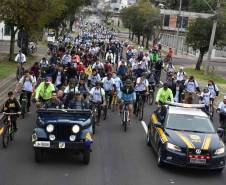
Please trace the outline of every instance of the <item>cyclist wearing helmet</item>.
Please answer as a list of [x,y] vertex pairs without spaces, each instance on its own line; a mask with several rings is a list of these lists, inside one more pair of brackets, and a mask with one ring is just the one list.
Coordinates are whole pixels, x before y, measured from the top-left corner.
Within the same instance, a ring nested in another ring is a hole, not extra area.
[[172,102],[174,101],[173,96],[172,90],[169,88],[168,89],[168,84],[166,83],[164,83],[163,87],[158,90],[156,98],[156,104],[164,104],[168,101]]
[[[133,103],[135,102],[136,98],[136,94],[134,90],[132,81],[128,79],[127,79],[124,86],[121,90],[119,94],[119,100],[121,100],[121,103],[119,109],[120,107],[120,112],[122,111],[122,107],[123,103],[127,103],[128,104],[129,114],[129,118],[131,121],[133,109]],[[128,122],[131,123],[131,122],[132,121]]]

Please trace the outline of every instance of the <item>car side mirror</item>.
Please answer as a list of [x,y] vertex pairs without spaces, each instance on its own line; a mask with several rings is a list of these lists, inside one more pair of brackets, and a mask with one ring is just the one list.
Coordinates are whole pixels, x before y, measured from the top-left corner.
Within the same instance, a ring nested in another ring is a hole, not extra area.
[[158,122],[156,122],[155,125],[157,128],[162,128],[162,123]]
[[218,128],[217,130],[217,134],[220,135],[218,136],[222,138],[224,134],[224,129],[222,128]]

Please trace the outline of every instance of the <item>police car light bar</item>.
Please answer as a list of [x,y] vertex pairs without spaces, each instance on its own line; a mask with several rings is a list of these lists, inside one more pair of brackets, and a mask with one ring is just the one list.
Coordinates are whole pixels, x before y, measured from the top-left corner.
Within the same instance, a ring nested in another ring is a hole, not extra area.
[[180,107],[187,108],[204,108],[205,106],[205,104],[189,104],[181,103],[171,102],[167,101],[166,104],[172,106]]

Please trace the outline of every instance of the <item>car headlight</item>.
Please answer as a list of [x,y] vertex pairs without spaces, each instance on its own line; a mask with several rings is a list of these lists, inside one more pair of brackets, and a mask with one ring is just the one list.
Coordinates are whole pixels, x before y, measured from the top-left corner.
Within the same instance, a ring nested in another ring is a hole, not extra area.
[[72,128],[72,132],[76,134],[77,133],[80,131],[80,127],[78,125],[74,125]]
[[175,145],[171,143],[167,143],[167,146],[166,147],[171,150],[179,152],[181,152],[181,148],[176,145]]
[[46,128],[47,132],[51,133],[52,131],[53,133],[54,128],[55,127],[51,124],[49,124],[49,126],[48,124]]
[[216,150],[215,150],[214,154],[217,155],[219,155],[224,154],[225,150],[225,147],[224,146],[220,148]]

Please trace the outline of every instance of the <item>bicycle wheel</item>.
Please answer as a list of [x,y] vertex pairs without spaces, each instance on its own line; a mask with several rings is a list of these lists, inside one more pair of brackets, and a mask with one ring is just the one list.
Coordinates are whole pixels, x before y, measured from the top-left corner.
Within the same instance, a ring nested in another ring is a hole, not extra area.
[[103,109],[103,120],[106,120],[107,114],[107,108],[108,110],[107,104]]
[[4,127],[4,130],[2,134],[2,140],[3,148],[7,148],[8,147],[9,139],[10,139],[9,134],[9,129],[6,127]]
[[92,128],[93,134],[94,136],[96,129],[95,131],[96,123],[96,118],[93,118],[92,123]]
[[122,113],[123,117],[123,120],[122,118],[123,122],[123,127],[125,133],[127,130],[127,119],[128,121],[127,116],[127,112],[125,111],[123,111],[123,115]]
[[209,114],[211,119],[213,119],[214,114],[214,110],[213,105],[210,105],[209,108]]
[[146,102],[150,105],[152,105],[154,100],[154,94],[152,93],[151,92],[148,96],[148,102]]
[[21,115],[23,120],[25,118],[26,108],[27,103],[26,102],[23,98],[22,100],[21,109]]
[[139,106],[138,119],[141,121],[143,118],[144,104],[144,102],[142,101],[140,101]]

